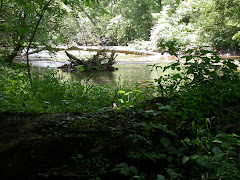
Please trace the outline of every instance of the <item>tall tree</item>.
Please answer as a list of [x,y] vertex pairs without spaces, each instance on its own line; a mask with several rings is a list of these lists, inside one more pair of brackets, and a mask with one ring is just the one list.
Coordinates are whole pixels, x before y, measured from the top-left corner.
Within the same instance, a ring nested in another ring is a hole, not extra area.
[[207,45],[220,50],[225,49],[230,51],[235,52],[239,49],[240,39],[240,9],[239,11],[240,4],[240,0],[192,0],[184,1],[176,0],[172,1],[168,0],[164,0],[163,3],[163,10],[157,24],[155,25],[153,29],[151,38],[154,44],[160,43],[164,43],[173,42],[179,45],[185,46],[193,43],[199,45]]
[[[0,12],[2,16],[1,18],[0,33],[4,38],[0,40],[0,44],[6,44],[15,50],[6,53],[2,58],[8,62],[12,62],[14,58],[21,49],[28,46],[30,44],[29,48],[38,48],[39,46],[43,46],[49,49],[53,46],[64,41],[63,37],[65,37],[63,32],[60,30],[63,24],[62,23],[64,19],[68,14],[66,4],[72,0],[55,0],[50,4],[51,1],[47,0],[40,1],[38,0],[33,0],[29,1],[25,0],[5,0],[1,2],[1,7]],[[89,0],[85,0],[85,5],[89,5]],[[45,12],[46,16],[43,16]]]

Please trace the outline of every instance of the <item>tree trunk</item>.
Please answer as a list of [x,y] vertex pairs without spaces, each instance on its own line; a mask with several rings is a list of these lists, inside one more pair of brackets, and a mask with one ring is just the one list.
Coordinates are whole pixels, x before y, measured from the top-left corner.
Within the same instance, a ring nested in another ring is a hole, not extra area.
[[[106,71],[117,70],[117,68],[115,68],[112,66],[115,62],[115,58],[118,56],[114,54],[117,52],[113,50],[110,56],[108,56],[106,50],[105,51],[104,49],[100,51],[95,55],[88,59],[88,61],[85,61],[80,59],[65,51],[66,54],[69,58],[70,64],[66,64],[60,67],[61,68],[65,69],[65,68],[69,71],[75,71],[77,66],[81,65],[84,71]],[[106,61],[108,62],[105,62]]]
[[45,5],[41,13],[38,21],[35,27],[31,37],[29,43],[27,47],[27,53],[26,51],[27,57],[27,61],[28,71],[29,79],[31,79],[30,67],[29,60],[29,50],[30,48],[36,33],[39,25],[44,15],[46,10],[47,10],[47,8],[49,5],[51,1],[52,0],[49,0]]
[[10,55],[3,57],[4,60],[9,63],[12,63],[14,58],[15,58],[20,50],[21,50],[22,46],[19,42],[18,42],[16,46],[13,51],[12,51]]
[[[18,36],[16,37],[18,38],[17,41],[16,45],[15,45],[14,49],[11,53],[11,54],[5,57],[4,58],[5,61],[11,63],[12,63],[14,58],[16,57],[18,53],[21,49],[23,47],[22,43],[24,40],[24,34],[21,32],[19,32],[17,31]],[[25,27],[25,25],[26,14],[23,10],[21,17],[20,16],[21,21],[20,25],[22,29],[23,28]]]

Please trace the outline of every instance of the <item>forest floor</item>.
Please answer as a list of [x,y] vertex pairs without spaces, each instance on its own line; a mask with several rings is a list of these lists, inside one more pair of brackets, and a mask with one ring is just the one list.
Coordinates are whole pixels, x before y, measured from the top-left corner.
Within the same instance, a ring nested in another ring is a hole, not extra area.
[[[119,120],[118,116],[112,117],[105,115],[87,115],[77,114],[73,115],[67,114],[20,114],[18,115],[0,115],[0,170],[0,179],[68,179],[90,179],[90,177],[100,173],[105,165],[108,166],[121,158],[121,153],[125,154],[127,150],[127,140],[123,142],[124,136],[124,128],[123,121]],[[78,159],[73,160],[79,153],[91,160],[78,162]],[[103,162],[107,160],[102,157],[111,158],[112,162]],[[109,179],[116,179],[110,176]]]
[[[104,179],[126,179],[126,177],[112,173],[111,170],[115,164],[126,161],[127,154],[134,149],[133,140],[129,138],[128,123],[129,119],[138,119],[142,117],[144,123],[145,118],[140,114],[133,111],[126,112],[118,112],[114,110],[106,113],[92,114],[4,114],[0,115],[0,170],[0,179],[8,180],[13,179],[26,179],[30,180],[47,179],[88,179],[95,178],[104,174]],[[240,124],[233,124],[229,123],[224,125],[220,131],[239,134],[240,130]],[[230,107],[236,109],[239,113],[239,106]],[[147,167],[154,167],[154,164],[148,164]]]

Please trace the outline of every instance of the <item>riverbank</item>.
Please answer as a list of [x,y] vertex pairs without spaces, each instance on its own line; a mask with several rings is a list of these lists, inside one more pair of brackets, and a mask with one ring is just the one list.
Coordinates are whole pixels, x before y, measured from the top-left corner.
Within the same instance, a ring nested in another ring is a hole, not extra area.
[[[117,59],[116,57],[116,62],[137,62],[168,63],[174,62],[177,58],[167,53],[162,54],[158,52],[139,50],[126,46],[127,47],[121,46],[108,46],[104,47],[100,46],[76,46],[70,47],[64,46],[60,46],[56,48],[59,51],[55,54],[51,54],[50,55],[48,51],[41,51],[41,52],[29,55],[31,65],[33,66],[48,67],[53,67],[53,68],[62,66],[65,63],[70,63],[68,62],[68,58],[66,55],[64,51],[67,50],[72,54],[77,57],[80,58],[87,58],[92,55],[96,54],[96,52],[98,52],[104,49],[110,53],[114,50],[118,55]],[[233,55],[226,53],[228,54],[224,54],[220,55],[221,58],[228,59],[228,58],[236,60],[237,65],[240,60],[240,56],[237,56]],[[21,62],[26,63],[26,57],[24,56],[22,57],[18,56],[15,61],[16,62]]]

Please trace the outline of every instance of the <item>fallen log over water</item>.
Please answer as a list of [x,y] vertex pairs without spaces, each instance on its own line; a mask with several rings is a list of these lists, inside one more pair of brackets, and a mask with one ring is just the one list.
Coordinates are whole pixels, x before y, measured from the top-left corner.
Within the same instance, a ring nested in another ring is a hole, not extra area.
[[115,51],[114,50],[112,51],[110,56],[108,55],[106,50],[104,49],[100,51],[95,55],[94,55],[86,60],[80,59],[69,53],[65,50],[65,52],[69,59],[70,64],[66,64],[60,67],[61,68],[66,68],[67,71],[74,71],[78,69],[80,69],[84,71],[108,71],[117,70],[117,68],[115,68],[114,69],[113,64],[115,64],[115,60],[117,56]]

